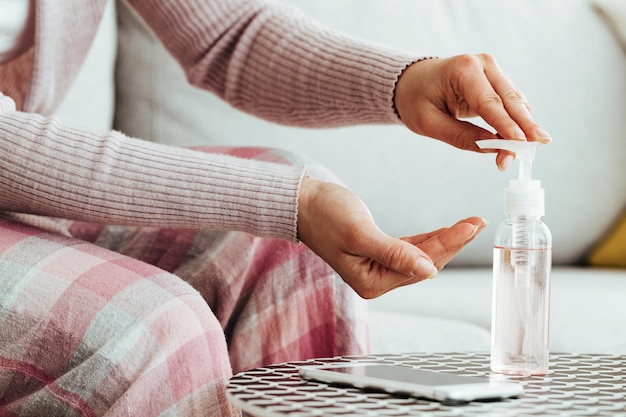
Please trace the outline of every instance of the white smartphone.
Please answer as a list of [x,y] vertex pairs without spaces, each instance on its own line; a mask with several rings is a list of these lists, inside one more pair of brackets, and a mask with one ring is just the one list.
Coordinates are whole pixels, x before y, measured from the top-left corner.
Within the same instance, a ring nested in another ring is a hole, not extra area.
[[467,402],[477,400],[499,400],[524,394],[522,384],[513,381],[493,379],[417,369],[398,365],[370,364],[350,364],[346,365],[308,366],[300,368],[299,373],[302,378],[333,384],[349,385],[357,388],[383,391],[398,394],[402,394],[435,400],[445,403],[452,403]]

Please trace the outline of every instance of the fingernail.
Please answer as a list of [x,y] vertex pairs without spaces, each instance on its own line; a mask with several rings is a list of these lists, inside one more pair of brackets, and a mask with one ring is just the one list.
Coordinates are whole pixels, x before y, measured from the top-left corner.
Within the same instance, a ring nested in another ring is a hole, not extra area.
[[477,234],[479,229],[478,226],[474,225],[472,225],[472,228],[470,232],[467,236],[466,241],[465,239],[464,244],[466,244],[470,242],[476,235]]
[[535,132],[542,140],[543,141],[547,143],[548,142],[552,141],[552,139],[550,135],[543,129],[541,128],[537,128],[535,131]]
[[431,261],[425,258],[418,258],[414,269],[412,273],[415,276],[427,278],[433,278],[437,275],[438,271],[437,269]]
[[497,168],[499,168],[501,172],[503,172],[510,166],[511,162],[515,159],[514,156],[510,155],[506,155],[502,160],[500,166]]
[[526,136],[519,126],[514,128],[515,139],[522,140],[527,140]]

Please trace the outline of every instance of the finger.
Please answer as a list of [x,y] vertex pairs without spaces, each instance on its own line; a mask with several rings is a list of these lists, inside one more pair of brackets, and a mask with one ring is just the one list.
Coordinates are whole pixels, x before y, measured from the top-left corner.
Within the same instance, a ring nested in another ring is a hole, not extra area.
[[448,227],[444,227],[430,232],[412,236],[404,237],[400,238],[400,239],[405,241],[414,245],[417,245],[439,234],[448,229]]
[[[510,83],[491,55],[466,55],[458,58],[466,60],[462,64],[467,68],[473,68],[473,70],[465,70],[460,74],[458,89],[460,94],[472,109],[501,135],[507,139],[528,140],[526,133],[518,123],[516,119],[520,119],[529,132],[535,132],[539,127],[532,121],[525,98],[521,92]],[[533,140],[537,135],[533,134],[529,140]]]
[[425,273],[420,276],[408,275],[397,272],[382,265],[381,263],[370,260],[363,266],[367,271],[358,273],[361,275],[368,275],[367,281],[361,280],[348,280],[346,281],[362,298],[367,299],[375,298],[398,287],[409,285],[422,281],[428,278],[432,278],[438,271],[431,262],[431,266],[433,270],[428,277]]
[[408,277],[427,278],[432,277],[438,272],[429,256],[419,248],[403,240],[393,238],[381,233],[377,239],[372,239],[370,246],[363,251],[362,255],[370,258],[379,263],[384,267]]
[[457,222],[457,224],[464,223],[468,223],[472,224],[477,227],[476,232],[469,239],[465,241],[464,246],[471,242],[474,238],[488,226],[489,222],[485,219],[480,217],[474,216]]
[[[485,74],[487,78],[497,94],[501,97],[504,109],[509,117],[515,122],[516,126],[506,119],[501,126],[494,124],[491,125],[506,138],[523,139],[548,143],[551,139],[549,134],[542,129],[533,119],[530,113],[530,106],[524,94],[515,86],[501,69],[492,57],[488,56],[483,56],[486,62],[485,67]],[[494,123],[500,123],[500,118],[494,120]]]
[[444,233],[429,240],[420,245],[421,249],[431,256],[436,267],[439,270],[462,249],[466,241],[470,241],[477,231],[477,227],[469,223],[462,223],[453,226]]
[[478,217],[474,217],[460,221],[439,235],[435,236],[421,244],[419,246],[434,262],[438,269],[442,268],[466,245],[474,239],[476,235],[482,231],[486,227],[487,223],[485,220]]
[[470,118],[478,116],[478,114],[473,110],[465,100],[464,98],[459,98],[458,101],[458,118]]
[[[477,152],[486,153],[496,153],[496,164],[499,170],[503,173],[509,167],[511,163],[515,158],[515,153],[505,150],[483,149],[479,148],[475,143],[476,149],[477,147]],[[495,135],[499,139],[503,139],[501,135]],[[491,137],[480,138],[483,139],[490,139]]]
[[465,150],[480,151],[475,142],[480,139],[485,139],[496,138],[493,133],[481,127],[464,120],[460,120],[438,109],[433,109],[421,124],[421,134],[441,140],[457,148]]
[[501,172],[503,172],[509,167],[511,163],[515,158],[515,153],[504,150],[500,150],[502,151],[498,151],[496,158],[496,164],[498,168]]
[[[485,228],[487,222],[479,217],[471,217],[460,221],[452,227],[441,228],[428,233],[405,238],[401,240],[391,238],[383,234],[385,243],[389,245],[382,255],[372,251],[371,259],[368,263],[367,268],[371,276],[377,276],[381,278],[372,285],[372,280],[368,281],[370,285],[353,287],[359,295],[366,299],[373,298],[399,287],[416,283],[428,278],[432,278],[460,249],[474,238],[477,232]],[[421,270],[415,268],[407,274],[408,268],[411,264],[410,257],[413,252],[412,248],[418,249],[417,253],[419,257],[427,256],[422,250],[411,245],[409,241],[422,242],[423,247],[441,258],[434,265],[434,270],[430,270],[434,263],[428,256],[427,263],[428,267]],[[403,252],[409,255],[405,262],[400,261]],[[472,230],[468,233],[462,231],[468,227]],[[449,233],[453,228],[455,233]],[[465,235],[460,237],[460,233]]]
[[[491,64],[496,65],[494,59],[487,55],[464,55],[456,58],[461,61],[458,67],[463,71],[458,74],[457,89],[459,94],[474,112],[481,117],[492,126],[496,127],[503,124],[509,118],[502,102],[502,98],[498,95],[487,76],[485,71],[485,67]],[[522,132],[519,132],[522,136],[517,139],[525,139]],[[509,135],[510,138],[517,138],[517,135]],[[516,125],[512,121],[508,125]],[[498,128],[498,133],[502,133]]]
[[[443,227],[436,230],[429,232],[417,235],[406,237],[401,238],[401,239],[414,245],[418,245],[433,237],[439,235],[449,229],[451,227]],[[480,217],[476,216],[472,216],[461,220],[454,224],[466,223],[470,223],[476,225],[481,231],[488,223],[486,220]]]

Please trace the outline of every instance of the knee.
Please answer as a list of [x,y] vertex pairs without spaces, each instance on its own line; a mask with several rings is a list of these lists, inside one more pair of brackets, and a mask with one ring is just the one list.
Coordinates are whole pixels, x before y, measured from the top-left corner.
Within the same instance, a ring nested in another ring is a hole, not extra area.
[[[224,395],[225,387],[232,370],[223,330],[205,301],[193,288],[175,276],[165,273],[151,278],[149,285],[152,291],[136,291],[137,297],[130,299],[127,309],[134,321],[116,344],[115,350],[125,346],[132,346],[122,355],[109,355],[113,351],[105,346],[101,351],[110,357],[117,375],[123,374],[127,380],[127,389],[114,400],[113,412],[117,405],[124,404],[126,408],[140,410],[147,415],[157,415],[175,405],[183,408],[191,406],[206,410],[220,409],[228,406],[225,401],[213,404],[211,399]],[[158,395],[165,392],[165,396]],[[148,405],[147,398],[151,399]]]
[[[119,340],[114,343],[118,346],[129,346],[128,351],[118,366],[135,369],[141,372],[155,372],[154,366],[164,366],[163,371],[173,372],[165,363],[178,363],[176,371],[194,373],[198,363],[211,363],[214,370],[227,374],[230,372],[226,343],[223,330],[206,302],[196,290],[176,276],[161,272],[128,289],[128,297],[117,306],[116,310],[122,310],[119,331]],[[105,345],[99,349],[106,352],[109,348]],[[124,360],[129,362],[126,367]]]
[[232,372],[223,330],[206,303],[196,291],[177,277],[166,273],[159,273],[136,283],[117,295],[108,303],[115,304],[114,312],[105,325],[96,326],[95,332],[101,336],[111,331],[104,343],[94,346],[93,353],[74,360],[82,361],[67,377],[72,380],[84,372],[105,375],[104,380],[99,382],[97,388],[100,399],[109,406],[107,415],[125,415],[129,410],[146,416],[159,415],[165,410],[175,407],[192,407],[200,416],[200,408],[208,410],[228,406],[224,403],[213,404],[209,400],[224,394],[226,384]]
[[[189,285],[177,277],[152,266],[89,244],[53,235],[43,234],[16,224],[9,223],[0,227],[6,239],[21,243],[22,249],[36,247],[29,259],[14,251],[5,251],[0,258],[0,283],[15,290],[2,306],[13,318],[0,323],[0,358],[13,364],[11,369],[0,369],[0,378],[9,378],[12,382],[10,387],[0,387],[0,391],[9,409],[19,410],[25,397],[33,403],[50,403],[62,408],[71,407],[77,400],[82,409],[100,410],[119,405],[153,408],[154,412],[143,415],[156,415],[172,406],[173,397],[197,401],[199,397],[214,398],[215,390],[224,388],[226,379],[232,374],[223,330],[204,299]],[[24,272],[17,277],[12,271],[16,256]],[[7,300],[19,298],[22,303],[12,306]],[[28,339],[28,350],[17,348]]]

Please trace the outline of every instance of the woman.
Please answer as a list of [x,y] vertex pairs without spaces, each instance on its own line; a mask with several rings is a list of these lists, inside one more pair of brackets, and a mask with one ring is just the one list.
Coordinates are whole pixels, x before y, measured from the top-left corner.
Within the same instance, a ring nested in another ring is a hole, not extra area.
[[[364,307],[357,295],[370,299],[394,288],[432,277],[486,225],[482,219],[473,216],[447,228],[396,240],[377,229],[366,206],[331,175],[277,152],[242,149],[231,155],[157,145],[116,133],[99,134],[69,128],[51,116],[83,62],[107,0],[15,0],[0,56],[0,209],[5,214],[0,226],[0,411],[23,415],[237,415],[225,398],[224,386],[233,372],[269,363],[319,356],[365,353],[368,333],[360,317]],[[131,0],[127,1],[183,67],[191,84],[212,92],[238,108],[271,121],[309,127],[325,127],[364,123],[402,123],[412,130],[464,149],[476,151],[475,139],[496,137],[548,141],[549,137],[531,118],[526,101],[488,55],[431,59],[370,44],[330,30],[285,5],[255,0]],[[478,115],[489,123],[497,134],[458,119]],[[513,156],[501,151],[495,161],[504,170]]]

